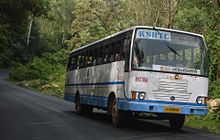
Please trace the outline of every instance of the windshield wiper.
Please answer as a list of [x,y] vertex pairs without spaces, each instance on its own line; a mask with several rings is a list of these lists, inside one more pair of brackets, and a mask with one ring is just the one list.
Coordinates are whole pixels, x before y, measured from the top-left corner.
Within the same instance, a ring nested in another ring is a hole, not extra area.
[[[180,57],[180,54],[170,46],[169,45],[166,40],[162,40],[162,41],[165,45],[167,48],[168,48],[174,53]],[[159,30],[157,30],[154,26],[153,29],[159,34],[160,34]]]

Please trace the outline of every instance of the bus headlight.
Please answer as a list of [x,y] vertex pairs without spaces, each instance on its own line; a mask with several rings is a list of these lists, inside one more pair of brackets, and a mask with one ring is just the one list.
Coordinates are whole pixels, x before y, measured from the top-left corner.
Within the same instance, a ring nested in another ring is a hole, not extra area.
[[132,100],[136,100],[136,96],[139,100],[144,100],[145,99],[147,95],[146,92],[140,91],[131,91],[131,98]]
[[144,92],[138,92],[138,99],[140,100],[144,100],[146,97],[146,93]]
[[208,97],[199,96],[199,98],[198,96],[196,100],[197,104],[207,104]]

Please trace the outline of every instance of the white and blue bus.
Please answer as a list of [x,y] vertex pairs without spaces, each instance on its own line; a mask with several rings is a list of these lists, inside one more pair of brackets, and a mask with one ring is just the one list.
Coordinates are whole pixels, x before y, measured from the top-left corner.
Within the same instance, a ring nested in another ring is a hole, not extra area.
[[174,129],[181,129],[184,123],[185,115],[207,115],[208,80],[208,53],[203,36],[198,34],[182,31],[155,27],[141,26],[135,26],[84,46],[70,52],[65,85],[65,99],[75,103],[76,112],[80,113],[91,112],[93,108],[104,109],[112,118],[112,123],[118,127],[126,123],[133,115],[149,113],[156,117],[169,120],[170,127]]

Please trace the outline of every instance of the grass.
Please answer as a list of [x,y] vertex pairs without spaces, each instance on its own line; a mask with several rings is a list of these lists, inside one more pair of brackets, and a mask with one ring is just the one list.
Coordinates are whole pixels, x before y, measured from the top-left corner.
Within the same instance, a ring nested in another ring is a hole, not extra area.
[[64,94],[64,82],[60,83],[61,82],[53,82],[55,81],[51,82],[45,83],[38,79],[39,80],[28,80],[18,81],[11,79],[5,79],[9,82],[16,85],[30,89],[34,91],[38,92],[52,96],[58,97],[59,98],[63,98]]
[[220,121],[217,121],[214,117],[213,113],[210,113],[206,116],[187,116],[185,122],[185,126],[186,126],[190,127],[204,130],[209,132],[216,133],[220,134]]

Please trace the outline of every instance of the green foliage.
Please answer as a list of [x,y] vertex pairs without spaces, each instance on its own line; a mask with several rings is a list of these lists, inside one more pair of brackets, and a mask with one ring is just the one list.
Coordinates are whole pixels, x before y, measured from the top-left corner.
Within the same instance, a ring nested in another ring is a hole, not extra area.
[[67,58],[69,54],[69,51],[66,49],[61,49],[59,50],[55,53],[47,53],[43,54],[43,59],[44,57],[45,61],[51,64],[57,65],[55,64],[61,64],[65,66],[67,65]]
[[211,118],[215,121],[220,122],[220,105],[216,106],[213,113],[211,113]]
[[207,116],[187,116],[185,121],[185,125],[188,126],[195,128],[203,129],[207,131],[207,130],[211,132],[218,133],[220,133],[220,125],[219,121],[217,121],[214,119],[213,118],[212,114],[208,114]]
[[[73,20],[71,30],[70,29],[71,38],[66,41],[67,45],[68,45],[69,49],[73,49],[89,43],[93,41],[112,34],[116,32],[134,25],[144,25],[153,26],[158,25],[163,26],[167,26],[171,27],[171,24],[173,24],[174,18],[177,8],[178,2],[175,0],[168,6],[164,6],[168,2],[165,0],[161,1],[145,0],[126,0],[128,1],[120,0],[92,0],[94,1],[86,0],[77,0],[76,3],[75,8],[73,12],[75,18]],[[172,14],[169,14],[170,17],[168,22],[166,22],[168,18],[166,12],[168,11]],[[144,9],[146,10],[139,10]]]
[[38,57],[34,59],[27,64],[26,65],[20,64],[19,63],[14,65],[15,66],[11,68],[10,73],[10,78],[17,81],[23,81],[19,83],[23,86],[29,87],[31,88],[35,88],[44,92],[55,96],[62,97],[64,92],[64,88],[65,72],[67,60],[68,55],[66,50],[62,49],[62,50],[58,51],[55,53],[48,53],[44,54],[41,58]]
[[[46,0],[9,0],[11,1],[2,0],[0,3],[0,43],[0,67],[10,67],[10,77],[17,81],[23,81],[23,86],[33,87],[38,89],[44,92],[48,91],[52,94],[58,95],[63,94],[65,69],[67,61],[68,51],[60,48],[65,48],[64,41],[67,36],[67,31],[71,23],[73,18],[72,13],[74,6],[74,0],[54,0],[50,1]],[[27,46],[27,38],[29,27],[31,30],[29,40],[30,43]],[[33,24],[30,27],[31,20],[33,20]]]
[[[220,50],[220,10],[214,0],[166,0],[154,1],[156,0],[79,0],[1,0],[0,3],[0,61],[0,66],[8,67],[12,64],[11,73],[11,78],[18,80],[34,80],[33,85],[35,85],[36,80],[40,80],[40,85],[48,85],[41,89],[44,90],[51,86],[52,80],[64,82],[63,78],[67,57],[68,51],[64,49],[66,42],[70,51],[71,50],[114,33],[131,26],[136,25],[159,26],[169,28],[174,28],[202,34],[204,35],[210,52],[210,66],[209,79],[210,83],[209,94],[211,98],[220,98],[220,86],[219,82],[215,82],[218,61],[218,53]],[[33,19],[33,24],[31,30],[29,45],[27,47],[27,38],[28,30],[31,19]]]
[[216,81],[212,82],[209,82],[209,98],[213,99],[218,98],[220,98],[220,82]]
[[28,71],[27,67],[22,64],[16,63],[18,64],[14,64],[14,67],[11,68],[10,73],[10,78],[12,78],[12,79],[20,81],[26,79],[27,77],[27,75],[26,75]]
[[[12,67],[10,74],[10,77],[16,80],[24,80],[39,79],[46,80],[44,81],[50,80],[50,79],[49,75],[52,74],[56,73],[57,67],[66,67],[67,59],[67,51],[63,49],[59,51],[58,51],[55,53],[45,53],[42,58],[37,57],[31,61],[27,64],[26,65],[20,64],[19,63]],[[17,74],[19,73],[22,73],[22,75]]]
[[10,71],[10,77],[15,80],[20,80],[18,81],[27,80],[36,79],[49,80],[47,75],[49,74],[47,73],[53,72],[53,67],[49,64],[45,63],[45,60],[39,58],[35,58],[34,60],[29,63],[25,65],[19,63],[14,66],[16,67],[12,67],[12,69]]
[[215,2],[214,0],[210,1],[203,0],[199,1],[195,0],[187,1],[188,0],[183,0],[180,7],[181,10],[178,13],[176,25],[181,28],[185,29],[189,31],[193,31],[205,35],[205,37],[208,47],[210,51],[210,66],[209,79],[212,83],[216,78],[216,74],[218,61],[218,54],[220,47],[220,37],[219,39],[220,33],[219,23],[220,21],[220,16],[219,12],[220,10],[218,6]]
[[213,112],[208,113],[208,115],[204,116],[191,116],[191,115],[186,117],[185,125],[190,126],[196,128],[205,129],[211,132],[218,133],[220,133],[220,105],[216,106],[216,107]]
[[204,32],[203,31],[204,25],[206,24],[206,20],[207,16],[206,13],[202,12],[204,10],[197,8],[199,7],[195,7],[191,8],[191,10],[187,9],[185,9],[185,8],[178,13],[176,18],[177,22],[176,21],[175,27],[181,29],[181,30],[190,31],[200,33]]
[[82,1],[77,1],[75,8],[73,12],[75,17],[72,23],[71,32],[70,30],[71,35],[71,39],[66,41],[70,49],[77,48],[84,44],[86,44],[92,41],[97,40],[103,37],[107,36],[125,28],[129,26],[126,23],[127,21],[123,15],[123,9],[125,10],[125,6],[124,9],[123,6],[126,2],[121,0],[114,0],[110,1],[106,0],[96,0],[92,1],[86,0],[80,0]]
[[9,67],[12,62],[13,64],[13,61],[17,61],[24,63],[28,61],[29,54],[26,48],[26,39],[29,22],[30,18],[42,16],[46,16],[47,12],[49,9],[48,5],[48,1],[42,0],[1,0],[0,3],[0,37],[1,35],[0,40],[1,41],[0,46],[0,51],[2,53],[0,56],[1,67],[2,65],[5,67]]
[[74,0],[54,0],[50,2],[50,5],[51,9],[48,13],[47,18],[37,18],[36,22],[39,27],[40,37],[41,42],[43,42],[47,45],[46,46],[51,48],[52,49],[56,50],[60,48],[64,47],[64,41],[67,36],[68,36],[68,32],[67,32],[70,27],[71,23],[73,18],[72,11],[74,7]]

